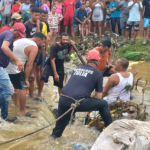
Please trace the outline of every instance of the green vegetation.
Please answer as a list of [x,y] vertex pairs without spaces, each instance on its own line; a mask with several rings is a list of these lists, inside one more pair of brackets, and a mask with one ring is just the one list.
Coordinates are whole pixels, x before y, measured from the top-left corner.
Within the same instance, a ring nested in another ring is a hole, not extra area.
[[142,44],[143,40],[144,39],[136,39],[136,43],[135,45],[131,45],[131,41],[128,41],[128,43],[120,47],[119,48],[116,54],[116,58],[118,58],[123,57],[128,59],[129,60],[139,61],[142,60],[150,61],[150,42],[147,41],[147,44],[145,45]]

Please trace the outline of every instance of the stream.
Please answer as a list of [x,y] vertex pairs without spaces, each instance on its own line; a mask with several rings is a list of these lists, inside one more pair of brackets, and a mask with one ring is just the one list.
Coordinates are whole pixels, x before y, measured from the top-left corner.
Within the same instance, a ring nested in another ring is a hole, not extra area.
[[[31,135],[19,140],[6,144],[0,145],[0,150],[75,150],[74,145],[76,144],[80,144],[83,146],[79,149],[87,150],[91,150],[90,149],[98,136],[99,136],[100,132],[95,129],[94,127],[90,128],[84,125],[84,118],[87,113],[77,113],[75,123],[72,125],[67,126],[64,132],[62,137],[54,140],[50,136],[50,135],[55,124],[43,130]],[[51,109],[57,107],[59,97],[57,91],[57,87],[53,86],[53,81],[51,77],[50,78],[48,84],[45,84],[44,89],[47,92],[43,93],[44,101],[42,102],[38,102],[31,99],[27,96],[27,103],[31,107],[26,110],[34,114],[38,117],[36,118],[29,118],[22,116],[19,112],[19,108],[14,106],[14,103],[12,99],[10,99],[9,110],[9,116],[14,117],[12,116],[17,116],[17,120],[13,123],[6,122],[0,119],[0,143],[5,141],[10,140],[34,131],[38,129],[46,126],[52,123],[55,119]],[[144,85],[144,79],[150,79],[150,63],[141,63],[133,66],[128,69],[133,73],[137,70],[139,71],[135,78],[143,77],[139,84],[139,88]],[[140,95],[137,91],[133,91],[132,95],[139,99]],[[148,105],[148,110],[150,110],[148,95],[148,90],[147,95],[145,103]],[[71,69],[75,67],[73,66],[72,68],[69,64],[65,66]],[[106,84],[108,78],[104,79]],[[35,94],[37,91],[35,88]],[[150,120],[149,116],[147,120]]]

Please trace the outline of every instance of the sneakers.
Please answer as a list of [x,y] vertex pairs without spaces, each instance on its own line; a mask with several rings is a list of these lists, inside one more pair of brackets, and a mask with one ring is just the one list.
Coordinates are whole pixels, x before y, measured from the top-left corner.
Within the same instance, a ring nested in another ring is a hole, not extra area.
[[143,45],[146,45],[146,41],[143,41]]
[[131,45],[134,45],[135,43],[135,41],[132,41]]
[[6,117],[8,118],[4,121],[13,122],[18,119],[16,118],[18,117]]

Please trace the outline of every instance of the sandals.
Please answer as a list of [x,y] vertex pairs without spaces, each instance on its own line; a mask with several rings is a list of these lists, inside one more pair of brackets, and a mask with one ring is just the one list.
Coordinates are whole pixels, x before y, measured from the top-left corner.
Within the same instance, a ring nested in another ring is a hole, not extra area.
[[35,118],[37,117],[33,117],[31,116],[32,114],[28,112],[25,114],[26,117]]
[[37,101],[42,102],[42,99],[40,98],[35,98],[37,97],[33,98],[33,100]]

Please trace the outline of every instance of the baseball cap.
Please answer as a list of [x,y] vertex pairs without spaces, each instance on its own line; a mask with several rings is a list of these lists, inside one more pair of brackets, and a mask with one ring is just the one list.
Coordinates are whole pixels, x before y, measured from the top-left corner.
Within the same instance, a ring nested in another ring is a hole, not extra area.
[[11,19],[15,19],[18,20],[22,18],[20,14],[16,13],[14,13],[11,17]]
[[26,28],[23,23],[15,23],[13,27],[15,29],[16,29],[21,37],[21,38],[25,38],[24,34],[26,29]]

